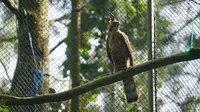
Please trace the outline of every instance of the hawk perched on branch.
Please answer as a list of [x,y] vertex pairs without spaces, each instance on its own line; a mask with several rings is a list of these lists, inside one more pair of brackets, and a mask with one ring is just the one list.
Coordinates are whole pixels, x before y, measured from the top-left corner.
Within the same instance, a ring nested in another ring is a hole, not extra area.
[[[131,47],[131,45],[127,36],[124,32],[120,31],[119,28],[120,22],[116,20],[113,14],[109,12],[108,11],[109,18],[108,35],[106,46],[107,50],[108,57],[110,60],[113,66],[113,71],[114,73],[129,67],[129,66],[133,66],[133,51]],[[128,78],[123,80],[124,87],[127,100],[128,103],[135,102],[137,101],[138,97],[136,90],[136,86],[133,78],[131,77]]]

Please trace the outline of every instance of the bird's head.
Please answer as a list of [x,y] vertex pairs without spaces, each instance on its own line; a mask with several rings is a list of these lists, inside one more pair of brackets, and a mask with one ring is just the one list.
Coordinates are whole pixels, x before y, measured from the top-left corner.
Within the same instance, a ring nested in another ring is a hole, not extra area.
[[108,27],[109,31],[113,31],[114,29],[114,31],[119,29],[120,23],[120,22],[116,20],[115,16],[110,12],[106,12],[107,16],[108,14],[109,19],[109,23]]
[[109,29],[111,31],[117,31],[119,29],[120,23],[119,21],[113,21]]

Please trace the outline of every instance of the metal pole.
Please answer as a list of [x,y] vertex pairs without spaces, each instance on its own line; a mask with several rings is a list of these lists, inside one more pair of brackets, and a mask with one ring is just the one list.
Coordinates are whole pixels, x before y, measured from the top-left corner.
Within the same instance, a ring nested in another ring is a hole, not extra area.
[[[147,38],[148,42],[147,42],[148,44],[148,60],[152,60],[152,44],[153,30],[154,26],[153,28],[153,8],[152,10],[153,6],[153,0],[149,0],[147,1],[148,3],[147,7],[148,17],[148,27],[147,36],[148,40]],[[153,72],[154,71],[150,70],[148,72],[148,112],[153,112]]]

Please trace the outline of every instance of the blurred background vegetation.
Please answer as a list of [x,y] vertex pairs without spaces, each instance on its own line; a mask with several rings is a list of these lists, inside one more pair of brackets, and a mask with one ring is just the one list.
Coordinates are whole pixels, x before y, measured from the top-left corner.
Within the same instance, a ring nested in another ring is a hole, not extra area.
[[[147,0],[80,0],[80,35],[80,58],[80,70],[81,84],[103,77],[111,73],[112,68],[106,54],[106,47],[107,28],[108,22],[105,16],[105,11],[111,11],[121,23],[120,29],[127,34],[134,50],[135,62],[136,65],[146,62],[148,60],[147,55],[147,4]],[[154,19],[155,25],[154,34],[155,38],[151,41],[154,45],[154,59],[171,55],[175,53],[185,51],[189,44],[189,40],[191,35],[192,21],[194,18],[194,46],[199,48],[200,36],[200,14],[199,1],[195,1],[173,0],[156,0],[154,3]],[[156,69],[154,73],[154,90],[155,110],[162,112],[168,111],[173,112],[189,112],[200,111],[200,72],[198,68],[200,67],[200,60],[196,60],[189,62],[184,62]],[[70,0],[49,0],[49,8],[48,17],[50,26],[49,37],[50,60],[49,73],[50,74],[49,81],[50,87],[56,90],[56,92],[61,92],[71,89],[70,66],[69,56],[71,53],[69,49],[69,38],[72,34],[72,22],[71,18],[72,14],[72,4]],[[139,95],[139,99],[137,103],[127,104],[124,94],[124,90],[121,82],[99,88],[85,94],[81,95],[79,100],[80,112],[148,112],[148,74],[145,72],[134,77],[137,85],[137,90]],[[1,10],[0,13],[0,84],[0,94],[9,94],[13,77],[17,62],[18,54],[18,44],[17,31],[18,25],[16,16],[0,1]],[[69,112],[71,108],[71,100],[55,103],[50,103],[48,111],[51,112]],[[9,111],[9,107],[0,106],[0,111],[5,112]],[[17,5],[19,4],[19,0],[12,0]]]

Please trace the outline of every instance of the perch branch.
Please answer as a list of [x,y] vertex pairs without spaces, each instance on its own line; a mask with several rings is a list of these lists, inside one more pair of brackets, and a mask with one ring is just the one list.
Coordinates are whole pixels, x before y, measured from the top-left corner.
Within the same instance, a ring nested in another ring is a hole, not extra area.
[[103,78],[92,81],[81,86],[79,86],[67,91],[53,94],[43,95],[36,96],[30,97],[19,97],[4,95],[0,95],[0,104],[5,105],[30,105],[43,103],[52,102],[57,102],[71,99],[72,98],[90,91],[100,87],[108,85],[126,78],[133,76],[140,73],[145,72],[154,68],[156,68],[180,62],[193,60],[198,59],[200,58],[200,49],[191,49],[189,52],[189,56],[188,54],[184,52],[176,54],[171,56],[165,57],[158,59],[152,60],[139,65],[137,65],[126,70],[121,71],[109,76],[107,76]]

